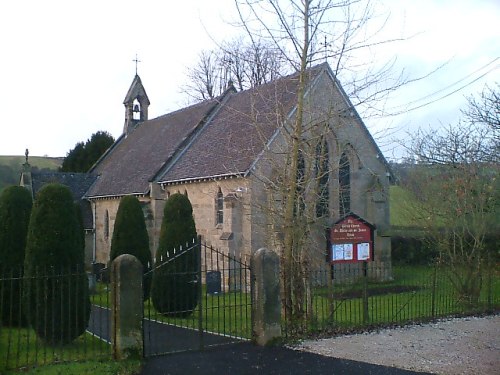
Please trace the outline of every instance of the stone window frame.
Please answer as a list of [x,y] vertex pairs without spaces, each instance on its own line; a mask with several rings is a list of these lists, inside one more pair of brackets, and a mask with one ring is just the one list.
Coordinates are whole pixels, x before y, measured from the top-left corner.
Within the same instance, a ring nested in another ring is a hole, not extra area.
[[110,232],[109,231],[110,227],[109,212],[106,208],[104,216],[104,238],[107,242],[109,240],[109,236]]
[[218,190],[216,194],[215,201],[215,222],[216,226],[221,226],[223,225],[224,215],[224,197],[222,191],[220,187],[218,187]]

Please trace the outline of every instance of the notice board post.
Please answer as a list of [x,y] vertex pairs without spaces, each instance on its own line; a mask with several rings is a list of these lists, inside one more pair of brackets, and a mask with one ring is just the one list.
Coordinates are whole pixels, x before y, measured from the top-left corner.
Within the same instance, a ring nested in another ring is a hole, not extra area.
[[334,264],[350,263],[362,263],[363,283],[363,322],[367,323],[369,319],[368,312],[368,295],[367,274],[368,262],[374,260],[374,234],[375,226],[369,223],[354,213],[350,213],[336,222],[329,230],[327,238],[327,247],[328,261],[331,265],[331,278],[333,284],[333,268]]

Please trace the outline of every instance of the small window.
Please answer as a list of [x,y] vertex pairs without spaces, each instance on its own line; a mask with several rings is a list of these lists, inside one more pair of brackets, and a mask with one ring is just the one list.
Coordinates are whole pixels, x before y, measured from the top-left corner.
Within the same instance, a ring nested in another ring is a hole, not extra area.
[[224,202],[223,198],[223,194],[220,188],[219,187],[218,192],[216,198],[216,225],[223,224],[223,206]]
[[109,213],[107,209],[104,216],[104,237],[107,241],[109,237]]

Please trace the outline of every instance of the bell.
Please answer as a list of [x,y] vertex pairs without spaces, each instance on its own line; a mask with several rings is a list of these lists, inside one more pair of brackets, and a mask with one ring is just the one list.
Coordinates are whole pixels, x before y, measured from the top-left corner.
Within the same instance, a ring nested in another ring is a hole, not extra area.
[[133,108],[133,112],[139,113],[140,111],[139,105],[137,104],[135,104]]

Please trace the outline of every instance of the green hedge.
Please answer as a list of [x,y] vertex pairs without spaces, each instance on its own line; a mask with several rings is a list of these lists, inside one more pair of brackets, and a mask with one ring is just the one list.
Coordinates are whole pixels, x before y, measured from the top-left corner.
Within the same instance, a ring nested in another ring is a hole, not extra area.
[[193,244],[197,236],[194,219],[192,213],[192,207],[188,197],[180,193],[171,195],[165,205],[163,218],[153,277],[152,292],[152,301],[156,310],[165,315],[184,316],[191,314],[197,306],[197,296],[200,282],[197,278],[199,248]]
[[30,215],[32,207],[32,200],[30,192],[25,188],[18,186],[11,186],[3,190],[0,196],[0,278],[9,278],[10,280],[4,280],[0,288],[0,292],[1,320],[4,325],[25,325],[26,323],[22,313],[21,294],[22,283],[20,279],[23,275],[23,266],[25,254],[26,239]]
[[[399,230],[391,236],[392,259],[395,264],[422,265],[426,265],[434,262],[439,255],[437,250],[431,244],[432,242],[427,238],[422,230],[409,230],[403,231]],[[489,233],[484,237],[485,252],[492,262],[496,262],[500,261],[500,232],[498,233]]]
[[44,341],[50,344],[60,344],[70,342],[85,332],[90,314],[90,305],[87,275],[84,271],[84,251],[81,230],[70,190],[65,186],[58,184],[48,184],[41,189],[37,195],[32,211],[29,225],[25,259],[24,265],[25,279],[23,287],[23,299],[25,311],[29,321],[38,336]]
[[[139,200],[133,196],[126,196],[121,199],[116,218],[111,245],[110,261],[123,254],[130,254],[136,257],[143,265],[143,273],[145,273],[152,267],[152,258],[149,245],[149,239],[143,212]],[[144,279],[143,290],[144,300],[149,298],[151,279],[147,277]]]

